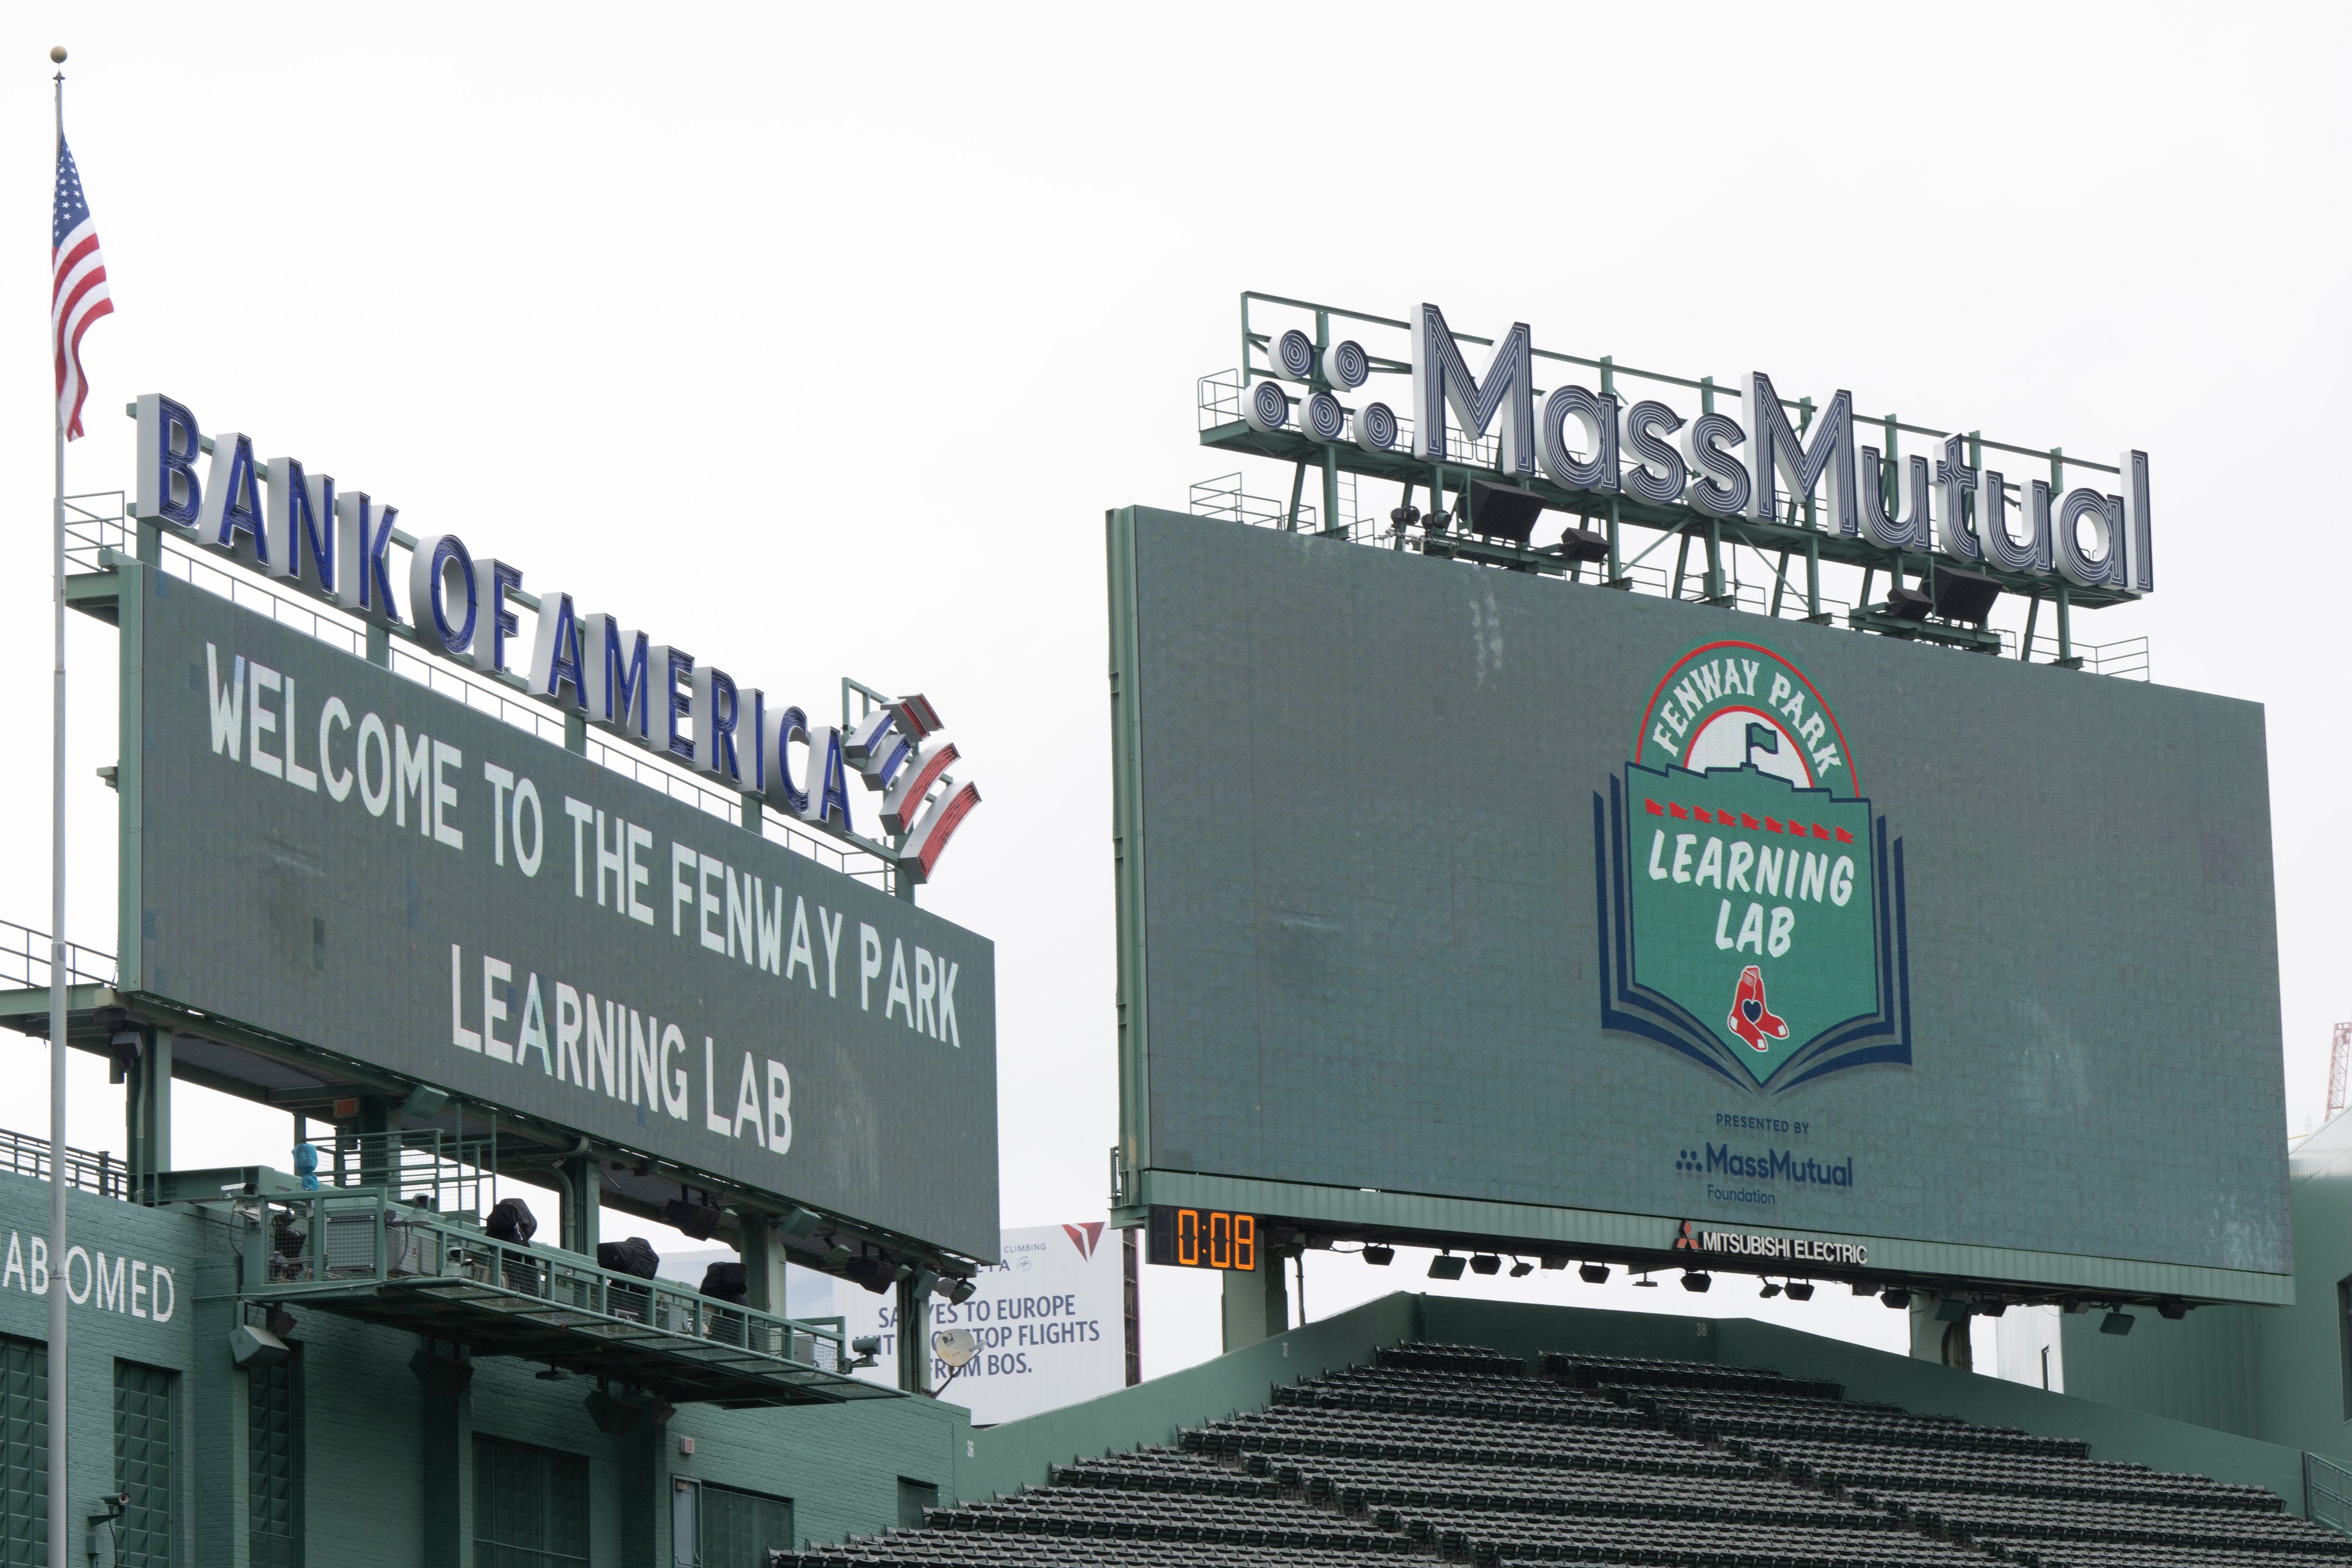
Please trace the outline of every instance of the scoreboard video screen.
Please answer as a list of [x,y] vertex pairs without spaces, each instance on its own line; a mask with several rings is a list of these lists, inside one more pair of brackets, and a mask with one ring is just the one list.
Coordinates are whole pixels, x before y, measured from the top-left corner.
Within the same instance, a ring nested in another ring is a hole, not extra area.
[[980,1259],[994,1259],[998,1240],[992,945],[984,938],[750,831],[297,630],[156,570],[128,569],[121,604],[132,690],[124,700],[122,988],[394,1071],[478,1105],[503,1108],[698,1172]]
[[1112,661],[1127,1203],[1160,1209],[1238,1212],[1307,1230],[1483,1235],[1544,1250],[1682,1248],[1812,1268],[2011,1279],[2242,1301],[2280,1301],[2291,1272],[2265,729],[2259,706],[2193,691],[1139,507],[1110,516]]

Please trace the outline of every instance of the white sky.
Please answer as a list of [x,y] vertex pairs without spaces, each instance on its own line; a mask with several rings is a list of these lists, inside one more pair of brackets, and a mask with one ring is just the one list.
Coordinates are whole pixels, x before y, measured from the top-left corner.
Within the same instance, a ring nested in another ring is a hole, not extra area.
[[[1541,345],[1724,380],[1760,364],[1789,396],[1851,387],[1862,410],[2106,457],[2126,443],[2152,454],[2159,592],[2078,623],[2086,641],[2148,635],[2158,679],[2269,704],[2289,1124],[2301,1131],[2323,1100],[2328,1023],[2352,1015],[2343,876],[2343,543],[2346,11],[2308,7],[1354,7],[1317,19],[1279,8],[189,7],[19,4],[0,19],[0,167],[19,219],[1,272],[0,472],[15,476],[16,527],[0,534],[0,667],[13,671],[0,917],[47,925],[49,45],[71,47],[68,126],[103,240],[118,309],[86,342],[94,392],[69,489],[128,482],[131,396],[157,389],[398,504],[412,531],[443,528],[640,626],[689,629],[701,655],[825,703],[841,673],[934,697],[987,794],[922,902],[998,943],[1003,1217],[1020,1225],[1099,1214],[1116,1127],[1102,511],[1130,501],[1181,507],[1188,484],[1234,466],[1194,443],[1194,378],[1235,362],[1235,295],[1248,287],[1399,316],[1426,298],[1467,333],[1529,320]],[[112,802],[91,771],[114,758],[110,632],[76,618],[72,936],[111,947]],[[284,1162],[285,1122],[183,1091],[180,1163]],[[1146,1309],[1155,1371],[1214,1349],[1213,1281],[1154,1270]],[[0,1124],[46,1128],[43,1050],[0,1044]],[[1307,1290],[1318,1315],[1421,1270],[1410,1254],[1387,1272],[1317,1257]],[[120,1092],[78,1059],[73,1141],[121,1149]],[[1822,1294],[1811,1322],[1893,1344],[1899,1315]],[[2198,1071],[2198,1041],[2154,1032],[2148,1071]],[[1727,1280],[1706,1303],[1732,1311],[1750,1291]]]

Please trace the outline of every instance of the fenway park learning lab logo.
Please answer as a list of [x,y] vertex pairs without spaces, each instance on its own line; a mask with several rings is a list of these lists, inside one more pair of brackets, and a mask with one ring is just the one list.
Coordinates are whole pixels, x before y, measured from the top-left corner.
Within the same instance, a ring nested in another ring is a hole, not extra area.
[[1863,794],[1844,728],[1815,684],[1783,656],[1755,642],[1717,641],[1675,660],[1647,698],[1624,769],[1593,802],[1604,1028],[1645,1036],[1683,1052],[1735,1083],[1777,1092],[1830,1072],[1868,1063],[1911,1061],[1903,846]]

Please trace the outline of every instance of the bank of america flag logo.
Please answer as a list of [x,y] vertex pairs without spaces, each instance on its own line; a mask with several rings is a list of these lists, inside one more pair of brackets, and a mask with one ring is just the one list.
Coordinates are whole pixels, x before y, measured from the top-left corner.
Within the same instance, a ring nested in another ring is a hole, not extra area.
[[92,323],[113,311],[97,233],[70,150],[61,134],[58,145],[57,179],[53,216],[53,274],[52,342],[58,417],[69,440],[83,435],[80,415],[88,390],[79,360],[80,340]]

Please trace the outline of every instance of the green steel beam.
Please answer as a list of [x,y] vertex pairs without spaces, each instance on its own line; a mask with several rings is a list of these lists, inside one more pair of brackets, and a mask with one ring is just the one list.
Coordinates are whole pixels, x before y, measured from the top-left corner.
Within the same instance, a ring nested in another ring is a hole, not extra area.
[[1133,508],[1110,511],[1107,517],[1113,807],[1113,861],[1116,916],[1116,1031],[1118,1068],[1119,1141],[1114,1152],[1122,1170],[1139,1169],[1151,1158],[1145,1045],[1148,1035],[1148,956],[1144,940],[1146,876],[1142,763],[1143,723]]
[[1489,1248],[1528,1254],[1552,1252],[1668,1270],[1702,1262],[1710,1270],[1922,1285],[1964,1281],[1986,1290],[2005,1284],[2021,1295],[2074,1295],[2096,1301],[2179,1298],[2191,1302],[2293,1305],[2294,1276],[2238,1270],[1781,1228],[1706,1221],[1707,1228],[1863,1243],[1868,1249],[1869,1264],[1861,1270],[1803,1264],[1785,1266],[1674,1249],[1682,1218],[1549,1206],[1329,1186],[1148,1168],[1135,1174],[1129,1200],[1112,1212],[1113,1226],[1142,1225],[1152,1204],[1238,1210],[1304,1229],[1341,1238],[1376,1237],[1414,1245]]
[[[1429,466],[1402,453],[1370,454],[1348,443],[1328,448],[1293,431],[1262,434],[1237,421],[1201,432],[1201,444],[1223,453],[1257,456],[1298,465],[1302,483],[1305,465],[1321,465],[1328,452],[1337,468],[1373,481],[1433,483]],[[1812,581],[1809,585],[1809,615],[1818,615],[1818,577],[1820,562],[1885,570],[1895,553],[1864,539],[1778,521],[1727,517],[1719,521],[1722,538],[1769,552],[1804,550]],[[1566,490],[1541,476],[1512,482],[1543,497],[1547,506],[1589,525],[1599,520],[1669,532],[1717,521],[1690,507],[1654,506],[1631,498]],[[1998,581],[2005,591],[2023,597],[2050,590],[2047,580],[2006,572],[1989,564],[1970,568]],[[2084,589],[2069,587],[2072,605],[2087,609],[2133,601],[2133,596],[2110,588]],[[1982,448],[1998,444],[1979,440]]]

